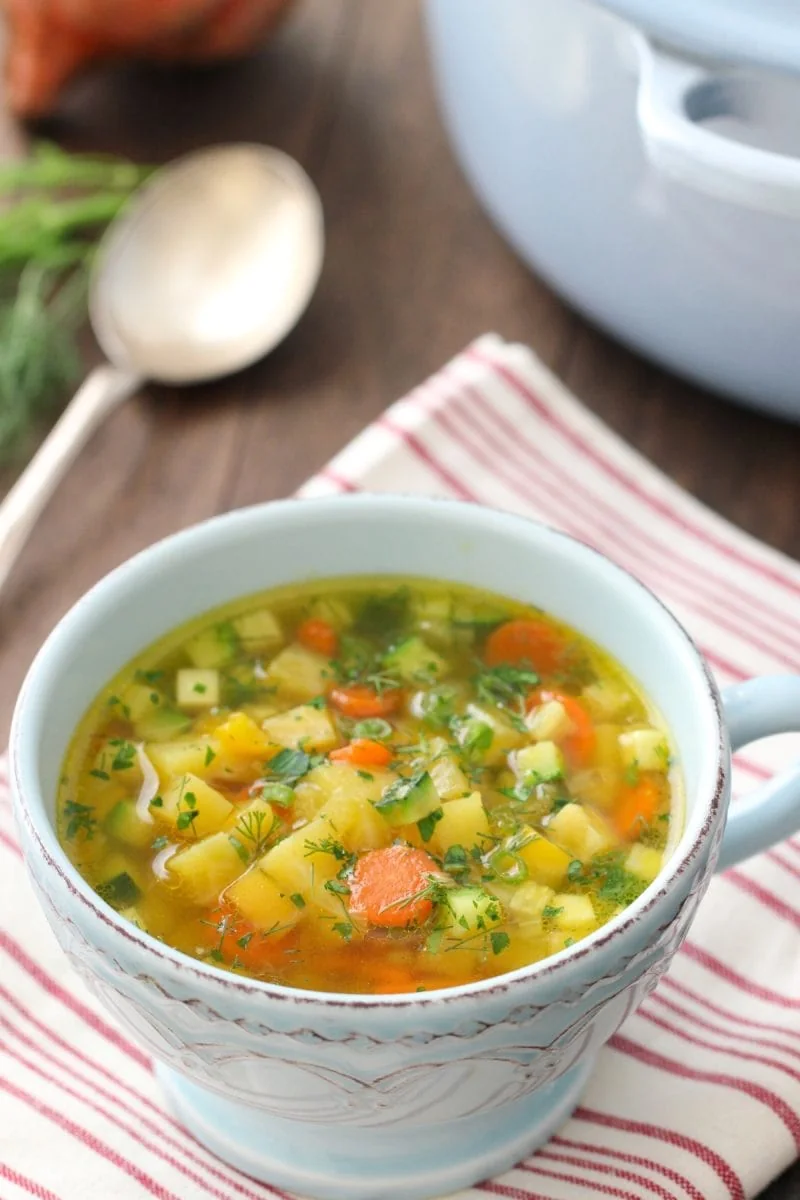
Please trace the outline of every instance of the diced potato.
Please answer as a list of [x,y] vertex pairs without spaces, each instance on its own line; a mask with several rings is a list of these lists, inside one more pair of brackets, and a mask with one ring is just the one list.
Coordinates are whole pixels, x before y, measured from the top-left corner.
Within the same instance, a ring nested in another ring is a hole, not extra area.
[[572,856],[551,841],[527,826],[513,840],[513,851],[521,858],[534,881],[556,888],[565,881]]
[[310,820],[318,814],[322,809],[329,797],[329,792],[307,778],[303,778],[294,787],[295,797],[293,811],[295,819],[306,821]]
[[333,748],[339,743],[340,739],[327,708],[321,709],[305,704],[293,708],[269,718],[262,723],[262,728],[269,741],[276,743],[284,747],[299,748],[323,753]]
[[550,700],[533,708],[526,716],[525,723],[531,735],[535,741],[559,741],[570,734],[573,727],[570,719],[563,704],[557,700]]
[[226,830],[238,839],[241,845],[250,853],[254,853],[267,839],[279,820],[271,805],[261,797],[256,797],[242,808],[234,808],[226,823]]
[[120,739],[103,742],[94,760],[90,774],[85,785],[89,791],[105,791],[110,784],[118,784],[130,791],[139,790],[143,777],[141,767],[134,743]]
[[427,764],[427,768],[438,793],[443,800],[452,800],[470,793],[470,784],[466,776],[456,761],[455,757],[446,749],[447,743],[442,739],[437,738],[431,742],[431,757]]
[[223,753],[234,757],[267,760],[273,757],[280,748],[256,724],[252,719],[242,712],[235,712],[216,730],[215,740]]
[[547,827],[548,835],[573,856],[585,862],[594,856],[610,849],[616,844],[616,839],[612,831],[599,815],[576,803],[570,803],[563,807],[550,820]]
[[193,666],[200,668],[216,668],[232,660],[239,650],[239,640],[234,626],[228,621],[201,631],[186,643],[185,650]]
[[532,929],[536,926],[540,926],[542,921],[542,913],[546,906],[552,906],[555,893],[552,887],[533,881],[529,881],[514,887],[514,893],[508,903],[508,910],[512,919],[524,929]]
[[251,717],[255,723],[261,727],[264,721],[285,711],[285,704],[280,702],[261,702],[257,704],[242,704],[241,710]]
[[539,782],[549,782],[563,778],[565,767],[563,754],[554,741],[539,741],[533,745],[525,747],[516,752],[513,762],[515,770],[521,778],[532,778]]
[[617,771],[604,767],[595,767],[577,772],[570,777],[570,789],[573,794],[591,805],[605,811],[613,810],[617,806],[621,777]]
[[360,852],[389,845],[395,833],[369,800],[338,791],[324,804],[324,815],[330,820],[344,844],[353,851]]
[[442,806],[443,815],[434,828],[431,843],[435,853],[444,854],[451,845],[462,845],[467,851],[476,845],[483,850],[488,847],[489,823],[480,792],[475,791],[469,795],[445,802]]
[[176,776],[191,774],[201,777],[214,770],[217,751],[209,739],[146,744],[146,753],[158,773],[163,786]]
[[624,717],[630,710],[633,704],[633,696],[631,692],[613,680],[603,680],[588,685],[583,689],[582,698],[585,702],[592,717],[599,721],[611,721]]
[[625,862],[625,869],[639,878],[649,883],[653,881],[660,872],[663,862],[663,856],[662,852],[654,848],[646,846],[640,843],[634,843],[630,849]]
[[220,684],[218,671],[210,668],[181,668],[176,675],[176,703],[183,708],[197,709],[216,707],[220,700]]
[[233,903],[239,912],[259,929],[264,930],[295,925],[301,916],[303,908],[281,892],[277,885],[260,870],[254,866],[228,887],[225,894],[225,899]]
[[353,623],[353,614],[351,608],[345,600],[337,596],[328,596],[316,599],[309,608],[309,616],[326,622],[338,632],[348,628]]
[[298,644],[293,643],[285,648],[270,662],[266,673],[269,682],[277,687],[281,693],[299,700],[310,700],[325,692],[332,682],[332,673],[329,661],[322,656]]
[[446,673],[448,664],[444,658],[435,651],[418,634],[407,638],[389,653],[384,660],[386,669],[407,684],[433,682]]
[[493,736],[492,744],[483,757],[483,761],[488,765],[494,765],[503,762],[508,752],[521,746],[527,739],[527,734],[516,729],[501,711],[492,707],[469,703],[467,710],[468,716],[487,725],[491,728]]
[[624,727],[614,724],[600,723],[595,726],[595,761],[597,766],[617,772],[622,770],[622,761],[619,742],[619,736]]
[[551,906],[555,911],[552,919],[555,927],[569,934],[588,932],[597,925],[597,920],[591,900],[588,895],[579,895],[567,893],[555,894],[551,902]]
[[176,779],[164,790],[161,807],[151,807],[154,815],[185,835],[201,838],[218,831],[225,823],[234,806],[218,791],[193,774],[188,773]]
[[380,800],[385,789],[393,783],[397,777],[393,772],[381,769],[360,770],[346,763],[326,763],[315,768],[306,776],[304,781],[314,785],[331,798],[337,798],[341,795],[348,798],[376,802]]
[[167,868],[171,876],[178,881],[185,896],[198,905],[207,905],[217,900],[221,893],[246,867],[246,855],[242,854],[226,832],[217,832],[180,851],[167,860]]
[[343,862],[325,847],[333,848],[342,844],[339,833],[330,820],[323,814],[289,835],[268,851],[258,862],[258,866],[277,886],[286,895],[301,894],[306,902],[317,901],[329,909],[332,897],[324,893],[324,884],[337,876]]
[[640,770],[667,772],[669,765],[669,751],[665,735],[659,730],[650,728],[630,730],[619,735],[619,744],[623,767],[636,767]]
[[282,643],[283,635],[279,622],[270,609],[260,609],[249,613],[243,614],[232,621],[233,626],[239,639],[249,654],[262,653],[273,649]]

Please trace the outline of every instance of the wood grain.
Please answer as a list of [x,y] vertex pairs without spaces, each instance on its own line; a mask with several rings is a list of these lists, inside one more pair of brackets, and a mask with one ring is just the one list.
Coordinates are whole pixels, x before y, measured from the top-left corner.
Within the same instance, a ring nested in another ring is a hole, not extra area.
[[[243,64],[185,73],[134,67],[99,72],[75,84],[46,133],[71,148],[110,151],[159,162],[203,144],[249,139],[278,145],[300,160],[319,186],[326,211],[328,248],[322,284],[302,324],[268,360],[233,379],[180,393],[156,388],[118,413],[94,439],[50,506],[0,602],[0,723],[5,736],[16,690],[33,655],[47,632],[83,591],[115,565],[150,542],[212,514],[289,493],[397,396],[429,374],[477,334],[490,330],[529,343],[604,420],[689,490],[748,531],[797,557],[800,553],[800,429],[738,409],[657,370],[587,325],[522,266],[484,218],[453,160],[437,116],[416,0],[305,0],[271,46]],[[795,1169],[765,1193],[769,1200],[788,1200],[800,1191],[800,1170]],[[15,154],[25,142],[20,131],[0,112],[0,148]],[[87,337],[87,366],[98,357]]]

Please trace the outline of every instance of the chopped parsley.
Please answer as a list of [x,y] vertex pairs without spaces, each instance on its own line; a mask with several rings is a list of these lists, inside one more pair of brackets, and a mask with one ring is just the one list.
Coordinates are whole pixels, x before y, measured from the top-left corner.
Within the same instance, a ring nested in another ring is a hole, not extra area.
[[136,762],[137,754],[136,746],[132,742],[121,739],[115,739],[111,741],[110,745],[115,747],[115,754],[111,765],[112,770],[119,771],[126,770],[132,768]]
[[423,842],[428,842],[433,834],[436,825],[444,816],[443,808],[439,808],[428,814],[417,822],[417,827]]
[[63,815],[66,819],[65,837],[69,840],[74,840],[81,832],[87,841],[92,839],[97,827],[97,820],[94,814],[94,807],[71,800],[67,800],[63,807]]

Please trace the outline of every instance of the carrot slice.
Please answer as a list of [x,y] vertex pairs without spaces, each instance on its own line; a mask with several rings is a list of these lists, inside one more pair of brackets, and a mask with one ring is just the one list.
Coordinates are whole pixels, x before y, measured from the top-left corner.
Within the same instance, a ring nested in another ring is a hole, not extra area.
[[565,754],[574,765],[582,766],[588,763],[594,751],[596,743],[596,733],[592,718],[580,700],[573,696],[548,689],[536,690],[530,699],[528,707],[554,700],[562,704],[572,725],[572,731],[561,743]]
[[285,951],[285,936],[291,930],[277,930],[266,935],[251,922],[237,915],[235,908],[229,904],[218,906],[205,917],[201,926],[203,941],[210,947],[220,952],[225,963],[239,962],[244,968],[253,971],[263,970],[275,962],[276,957]]
[[525,662],[530,663],[540,674],[551,673],[558,669],[565,649],[564,639],[560,633],[545,622],[530,618],[522,618],[508,621],[494,630],[487,639],[484,649],[484,658],[488,666],[515,665]]
[[341,762],[364,767],[372,766],[381,767],[388,765],[392,760],[393,755],[391,749],[376,741],[364,738],[357,738],[345,746],[331,751],[329,755],[330,760],[334,762]]
[[300,624],[296,632],[297,639],[303,646],[328,658],[334,658],[338,648],[338,636],[332,626],[327,622],[318,618],[308,618]]
[[350,880],[349,910],[353,915],[364,919],[373,925],[389,928],[401,928],[424,923],[432,913],[433,902],[426,892],[432,876],[441,877],[441,872],[434,859],[423,850],[401,844],[367,852],[358,860]]
[[414,992],[419,985],[419,977],[409,968],[385,962],[375,969],[369,989],[370,993],[379,994],[395,994]]
[[361,684],[333,689],[330,695],[331,702],[343,715],[357,719],[387,716],[396,711],[402,701],[402,692],[398,689],[390,689],[379,692],[367,685]]
[[614,821],[619,835],[627,840],[633,840],[640,835],[644,826],[650,823],[655,817],[660,797],[658,786],[652,779],[640,779],[638,783],[631,787],[626,787],[622,789],[620,802],[614,817]]

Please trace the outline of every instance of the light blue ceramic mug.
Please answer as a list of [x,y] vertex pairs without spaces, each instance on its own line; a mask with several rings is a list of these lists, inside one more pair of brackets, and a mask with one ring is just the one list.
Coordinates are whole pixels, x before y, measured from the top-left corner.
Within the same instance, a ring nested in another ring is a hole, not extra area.
[[[177,1114],[212,1151],[259,1179],[323,1200],[403,1200],[444,1195],[508,1168],[549,1137],[575,1105],[599,1050],[665,971],[688,929],[715,865],[728,865],[794,832],[800,825],[800,772],[756,791],[729,815],[730,747],[800,726],[800,677],[771,677],[740,685],[722,703],[703,659],[679,624],[642,585],[594,551],[559,533],[515,516],[460,503],[414,498],[364,496],[272,504],[230,514],[174,536],[139,555],[103,580],[63,619],[39,653],[20,695],[12,731],[13,788],[24,852],[38,896],[62,946],[91,989],[157,1059],[162,1082]],[[630,908],[590,937],[540,964],[483,982],[432,994],[376,997],[302,992],[233,976],[178,953],[126,923],[91,890],[70,865],[54,833],[54,800],[63,757],[77,721],[109,678],[152,641],[200,612],[249,593],[290,582],[366,573],[423,576],[481,586],[538,604],[605,646],[638,680],[669,721],[686,783],[687,815],[683,838],[658,878]]]

